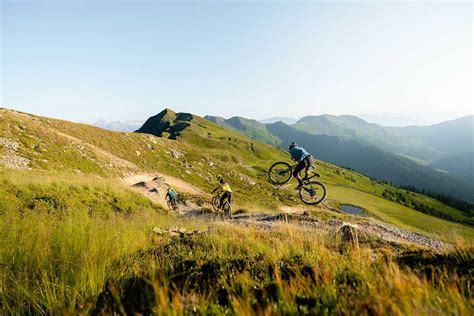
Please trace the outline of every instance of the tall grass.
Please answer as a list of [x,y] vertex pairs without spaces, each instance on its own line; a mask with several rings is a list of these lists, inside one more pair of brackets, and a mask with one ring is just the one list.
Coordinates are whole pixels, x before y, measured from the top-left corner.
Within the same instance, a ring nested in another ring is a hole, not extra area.
[[[118,281],[110,280],[107,289],[117,289],[113,294],[103,296],[95,311],[100,313],[123,312],[127,313],[140,312],[170,313],[184,309],[200,313],[279,314],[392,314],[396,315],[417,314],[451,314],[468,315],[472,310],[467,292],[470,286],[468,276],[450,271],[442,265],[437,267],[438,274],[429,276],[398,264],[391,258],[398,254],[391,248],[373,249],[363,245],[359,248],[346,248],[331,234],[313,234],[309,231],[285,227],[271,231],[222,225],[212,234],[170,240],[164,237],[150,252],[141,255],[134,274]],[[371,256],[378,254],[378,259],[372,263]]]
[[103,286],[106,279],[124,272],[119,267],[127,266],[131,259],[129,255],[147,246],[148,234],[153,226],[168,220],[160,209],[145,198],[139,195],[106,181],[85,179],[81,180],[55,181],[47,178],[27,180],[10,175],[1,181],[0,195],[0,307],[4,312],[13,314],[35,312],[43,314],[55,314],[72,313],[79,310],[87,310]]
[[[0,226],[1,272],[0,300],[3,314],[17,314],[36,313],[43,314],[110,313],[115,312],[128,314],[138,312],[171,313],[182,310],[210,313],[236,312],[245,314],[256,313],[267,314],[271,313],[372,314],[451,314],[467,315],[472,313],[466,276],[440,267],[436,275],[428,275],[396,263],[397,251],[388,245],[373,250],[363,243],[360,248],[344,248],[338,239],[330,234],[283,227],[272,231],[215,224],[210,234],[179,238],[162,237],[150,238],[152,226],[191,225],[178,219],[151,212],[140,212],[132,215],[112,214],[108,216],[92,216],[74,213],[64,218],[45,213],[24,215],[2,221]],[[374,263],[371,259],[375,253],[378,257]]]
[[119,277],[127,267],[133,264],[134,254],[148,246],[149,233],[154,225],[166,224],[167,220],[164,216],[153,212],[145,212],[124,216],[120,214],[111,214],[106,217],[73,213],[64,218],[59,218],[55,215],[33,213],[4,220],[0,222],[0,247],[1,283],[0,298],[4,311],[15,314],[34,311],[44,314],[69,314],[90,308],[95,298],[100,292],[106,279]]
[[[469,245],[460,246],[453,252],[435,254],[413,248],[361,239],[359,247],[347,246],[333,233],[294,227],[288,224],[275,225],[271,230],[241,225],[169,216],[145,198],[123,188],[101,180],[31,181],[11,177],[3,180],[0,189],[0,305],[0,314],[40,314],[44,315],[161,313],[166,314],[198,313],[281,314],[444,314],[472,315],[472,282],[473,251]],[[151,233],[153,226],[165,228],[173,225],[205,229],[206,233],[184,237],[156,236]]]

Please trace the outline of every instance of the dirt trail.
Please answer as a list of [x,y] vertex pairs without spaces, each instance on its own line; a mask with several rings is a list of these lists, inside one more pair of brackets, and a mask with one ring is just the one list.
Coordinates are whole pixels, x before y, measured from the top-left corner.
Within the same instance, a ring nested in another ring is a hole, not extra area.
[[386,241],[398,243],[411,243],[426,247],[433,249],[441,249],[450,247],[450,245],[436,239],[425,236],[421,234],[407,231],[385,224],[375,222],[371,219],[361,221],[355,224],[344,222],[338,219],[320,220],[308,215],[283,213],[281,214],[246,214],[234,216],[230,222],[236,224],[259,227],[263,229],[272,229],[277,225],[285,224],[304,228],[324,230],[333,232],[337,232],[345,225],[349,225],[356,229],[359,234],[366,234]]
[[[299,206],[282,206],[278,209],[283,213],[295,215],[302,215],[315,209],[313,208],[315,207],[301,205]],[[346,214],[345,213],[336,208],[331,207],[324,202],[323,202],[317,206],[327,210],[342,214]]]
[[[281,214],[261,213],[254,213],[234,215],[232,219],[226,221],[228,224],[250,226],[264,230],[271,230],[279,228],[282,225],[289,225],[297,229],[323,230],[331,232],[338,232],[345,225],[350,225],[357,230],[359,234],[366,234],[389,242],[404,243],[411,243],[426,247],[433,249],[442,249],[450,246],[438,240],[416,233],[407,231],[385,224],[379,223],[374,220],[369,218],[360,220],[356,223],[347,223],[335,218],[327,220],[322,220],[314,217],[308,212],[312,208],[305,206],[283,206],[279,209]],[[210,195],[195,187],[181,180],[170,176],[157,173],[151,174],[143,173],[128,176],[123,179],[126,185],[133,187],[136,190],[167,209],[165,198],[166,188],[171,185],[179,192],[184,192],[210,199]],[[181,216],[191,218],[204,218],[207,216],[209,220],[216,218],[214,216],[203,212],[201,207],[193,204],[185,205],[179,204]],[[332,208],[322,205],[322,207],[331,210]]]
[[[210,199],[210,195],[188,183],[177,178],[159,173],[138,173],[127,176],[122,179],[126,185],[134,188],[134,189],[166,209],[168,208],[165,198],[167,188],[170,186],[178,192],[191,194],[196,196],[200,196],[206,199]],[[188,202],[186,205],[180,204],[179,207],[180,212],[190,212],[198,209],[198,206]]]

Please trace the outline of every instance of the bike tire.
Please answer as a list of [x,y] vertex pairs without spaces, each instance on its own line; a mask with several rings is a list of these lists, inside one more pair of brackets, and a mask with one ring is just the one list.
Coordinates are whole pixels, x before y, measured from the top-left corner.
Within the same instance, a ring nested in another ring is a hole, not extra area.
[[223,206],[223,209],[224,217],[228,217],[230,220],[232,217],[232,207],[230,203],[229,202],[225,202]]
[[[291,180],[292,176],[292,170],[291,165],[285,162],[276,162],[269,168],[268,173],[269,178],[270,182],[276,185],[283,185],[287,183]],[[281,176],[281,178],[277,178],[276,176]]]
[[220,200],[217,195],[212,198],[212,206],[214,210],[215,211],[217,212],[219,210]]
[[[327,194],[327,190],[325,186],[321,182],[315,181],[310,181],[306,183],[305,182],[304,186],[299,189],[299,196],[303,203],[310,205],[316,205],[320,203],[325,199]],[[313,193],[317,198],[315,199],[312,197]],[[309,194],[310,199],[305,195]],[[313,192],[309,190],[314,190],[314,192]]]

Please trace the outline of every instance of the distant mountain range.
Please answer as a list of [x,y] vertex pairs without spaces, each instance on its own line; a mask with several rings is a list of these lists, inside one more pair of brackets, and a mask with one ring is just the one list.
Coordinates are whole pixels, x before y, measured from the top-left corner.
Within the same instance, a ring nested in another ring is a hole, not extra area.
[[[321,116],[309,116],[301,119],[292,127],[312,134],[336,136],[342,139],[351,140],[368,145],[372,145],[383,150],[397,154],[434,168],[439,168],[459,176],[474,178],[474,170],[472,166],[472,160],[474,156],[474,116],[471,115],[429,126],[387,127],[370,123],[353,116],[339,116],[323,115]],[[449,164],[447,160],[452,160]]]
[[429,112],[426,111],[422,112],[405,113],[389,112],[361,113],[354,115],[370,123],[375,123],[384,126],[402,127],[411,126],[425,126],[432,125],[464,116],[469,114],[449,112]]
[[212,116],[204,117],[216,124],[233,129],[253,138],[285,149],[291,141],[296,141],[320,159],[357,170],[370,176],[399,185],[415,187],[419,189],[448,195],[474,203],[474,174],[473,159],[474,155],[473,128],[474,116],[468,116],[430,126],[390,127],[369,123],[357,117],[345,115],[341,116],[322,115],[304,117],[290,125],[280,121],[268,124],[240,117],[235,117],[228,119]]
[[296,123],[298,119],[297,118],[287,117],[282,117],[276,116],[278,117],[272,117],[267,119],[261,120],[259,121],[262,123],[268,124],[273,123],[279,122],[279,121],[283,122],[287,124],[292,124]]
[[122,132],[131,132],[137,130],[143,123],[143,121],[139,120],[116,121],[105,121],[104,119],[100,119],[94,123],[93,126],[96,126],[105,129],[113,131]]

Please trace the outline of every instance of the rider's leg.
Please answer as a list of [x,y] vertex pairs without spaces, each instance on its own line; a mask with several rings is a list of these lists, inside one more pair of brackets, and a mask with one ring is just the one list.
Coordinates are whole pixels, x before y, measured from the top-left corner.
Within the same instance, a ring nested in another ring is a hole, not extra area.
[[297,180],[299,184],[298,187],[302,186],[302,180],[299,174],[306,166],[306,163],[304,159],[303,161],[299,162],[297,166],[295,168],[293,172],[293,175]]
[[314,169],[313,161],[312,160],[311,156],[307,156],[304,160],[305,164],[305,178],[308,178],[310,170]]
[[223,206],[225,202],[226,199],[229,199],[229,196],[230,192],[224,192],[221,197],[220,200],[220,206],[218,207],[223,208]]

